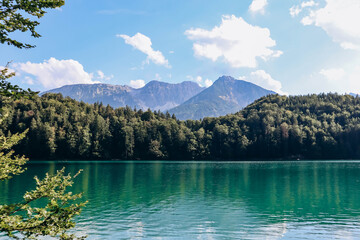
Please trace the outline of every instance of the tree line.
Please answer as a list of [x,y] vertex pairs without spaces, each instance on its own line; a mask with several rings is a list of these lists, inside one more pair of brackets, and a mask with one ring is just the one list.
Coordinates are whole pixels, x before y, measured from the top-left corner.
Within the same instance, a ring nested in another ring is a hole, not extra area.
[[115,109],[101,103],[89,104],[77,101],[59,94],[46,94],[41,97],[36,96],[31,99],[7,100],[1,98],[1,107],[6,112],[5,117],[0,124],[0,133],[5,135],[29,130],[26,137],[15,147],[16,153],[26,155],[31,159],[108,160],[112,159],[131,160],[152,160],[156,159],[169,160],[236,160],[259,159],[360,159],[360,98],[347,95],[329,94],[298,96],[288,96],[271,95],[261,98],[238,113],[216,118],[205,118],[201,120],[180,121],[173,115],[157,111],[133,109],[129,107]]

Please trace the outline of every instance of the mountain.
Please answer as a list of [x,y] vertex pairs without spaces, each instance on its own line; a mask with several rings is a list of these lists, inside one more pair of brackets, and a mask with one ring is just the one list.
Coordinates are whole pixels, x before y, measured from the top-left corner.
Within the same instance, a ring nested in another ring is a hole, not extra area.
[[68,96],[76,100],[90,103],[101,102],[105,105],[109,104],[115,108],[127,106],[134,107],[145,110],[149,108],[153,110],[168,111],[175,114],[178,119],[198,119],[206,117],[215,117],[237,112],[260,97],[275,93],[275,92],[267,90],[249,82],[235,79],[229,76],[222,76],[210,87],[205,89],[201,87],[195,82],[187,81],[177,84],[156,81],[152,81],[141,88],[137,89],[124,85],[96,84],[82,84],[68,85],[42,93],[43,94],[48,92],[55,93],[60,93],[64,96]]
[[114,107],[123,107],[127,105],[133,107],[144,109],[148,109],[165,111],[169,109],[177,106],[199,93],[204,89],[194,82],[187,81],[177,84],[173,84],[157,81],[151,81],[142,88],[138,89],[135,89],[125,85],[95,84],[82,84],[68,85],[47,91],[41,94],[42,95],[46,93],[60,93],[64,96],[68,96],[79,101],[83,101],[89,103],[101,102],[106,105],[108,104]]
[[185,81],[181,83],[177,84],[172,84],[164,82],[156,81],[151,81],[142,88],[136,89],[132,92],[133,97],[141,102],[141,106],[147,106],[142,108],[150,108],[153,110],[159,110],[164,111],[175,107],[181,104],[187,100],[201,92],[204,88],[200,87],[197,83],[189,81]]
[[128,105],[131,106],[137,106],[137,101],[133,97],[130,92],[134,90],[133,88],[127,86],[104,84],[75,84],[73,85],[66,85],[62,87],[54,89],[41,93],[41,95],[48,93],[60,93],[64,96],[67,96],[79,101],[83,101],[87,103],[103,102],[106,106],[108,104],[114,107],[119,107]]
[[206,117],[215,117],[237,112],[257,99],[270,94],[275,94],[275,92],[265,89],[249,82],[235,79],[229,76],[223,76],[216,80],[212,86],[204,90],[195,96],[186,101],[181,105],[169,110],[169,112],[175,114],[178,119],[198,119]]

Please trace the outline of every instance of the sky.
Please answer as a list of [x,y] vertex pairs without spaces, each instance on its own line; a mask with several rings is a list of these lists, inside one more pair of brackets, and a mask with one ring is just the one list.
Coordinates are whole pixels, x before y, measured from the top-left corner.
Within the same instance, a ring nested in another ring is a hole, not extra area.
[[17,75],[12,81],[21,87],[39,91],[51,89],[70,84],[87,83],[102,83],[128,85],[138,88],[152,80],[174,83],[193,81],[204,87],[209,87],[219,77],[225,75],[251,82],[281,94],[292,95],[329,92],[346,93],[360,93],[360,0],[354,0],[213,0],[185,0],[179,1],[157,0],[67,0],[65,5],[59,9],[50,10],[41,20],[37,30],[43,36],[37,39],[31,38],[29,33],[15,33],[11,35],[14,39],[37,45],[34,49],[22,50],[4,44],[0,45],[0,66],[4,66],[11,60],[10,68]]

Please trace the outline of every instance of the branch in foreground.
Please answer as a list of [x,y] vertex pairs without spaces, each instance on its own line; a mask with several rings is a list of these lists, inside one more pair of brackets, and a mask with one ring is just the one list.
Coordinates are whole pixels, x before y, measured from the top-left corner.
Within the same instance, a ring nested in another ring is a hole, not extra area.
[[[80,171],[73,176],[64,174],[65,167],[57,172],[53,177],[47,174],[44,179],[40,180],[35,176],[37,186],[36,189],[25,193],[23,202],[18,204],[0,205],[0,232],[4,232],[8,237],[17,238],[21,236],[26,238],[35,239],[40,236],[48,236],[57,237],[60,239],[83,239],[87,236],[78,237],[73,234],[68,234],[67,231],[75,226],[74,217],[80,214],[81,210],[88,202],[83,202],[77,203],[77,200],[82,197],[82,194],[76,194],[66,191],[68,187],[72,187],[73,179],[77,177]],[[33,203],[45,202],[44,207],[32,207]]]

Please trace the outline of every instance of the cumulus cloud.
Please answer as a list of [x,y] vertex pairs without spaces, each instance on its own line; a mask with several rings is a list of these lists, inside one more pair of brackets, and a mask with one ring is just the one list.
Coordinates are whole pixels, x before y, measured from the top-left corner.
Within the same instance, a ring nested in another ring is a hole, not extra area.
[[272,78],[270,74],[267,73],[263,70],[256,70],[258,71],[251,72],[249,76],[248,77],[244,76],[243,76],[239,78],[255,84],[269,90],[271,90],[281,95],[288,95],[288,93],[282,91],[282,86],[281,82],[276,80]]
[[308,1],[303,2],[299,5],[292,6],[289,11],[290,11],[290,15],[293,17],[298,16],[305,8],[312,7],[318,5],[317,3],[316,3],[312,0]]
[[[334,41],[339,43],[342,48],[347,49],[356,50],[360,50],[360,28],[357,26],[360,21],[360,0],[326,0],[326,3],[324,7],[317,9],[310,9],[308,13],[302,18],[301,23],[304,25],[314,25],[322,28]],[[311,6],[318,6],[315,4]]]
[[265,13],[265,8],[268,3],[267,0],[253,0],[249,8],[249,11],[254,12],[252,13],[259,12],[263,14]]
[[145,86],[145,81],[141,79],[137,79],[139,80],[131,80],[130,82],[130,86],[137,89],[137,88],[141,88]]
[[162,65],[169,68],[171,67],[168,61],[163,55],[160,51],[155,51],[152,47],[152,42],[150,38],[140,33],[137,33],[132,37],[122,34],[117,34],[116,36],[124,39],[126,44],[128,44],[132,46],[136,49],[146,54],[147,56],[147,62],[151,61],[150,60],[154,63],[158,65]]
[[40,83],[44,88],[48,89],[60,87],[65,85],[82,83],[83,84],[89,84],[96,83],[96,81],[93,81],[93,74],[87,73],[79,62],[71,59],[69,60],[58,60],[54,58],[51,58],[41,63],[33,63],[29,62],[23,63],[15,63],[12,65],[16,70],[18,72],[29,75],[33,76],[33,79],[28,76],[24,78],[28,84]]
[[195,56],[207,58],[216,61],[221,58],[232,67],[236,68],[245,67],[253,68],[257,66],[257,59],[260,58],[266,61],[272,58],[278,57],[283,53],[280,51],[270,49],[276,45],[276,42],[270,36],[270,31],[269,29],[251,25],[240,17],[238,18],[233,15],[231,16],[223,16],[221,26],[215,26],[212,30],[207,30],[199,28],[187,30],[185,33],[189,39],[194,41],[193,48]]

